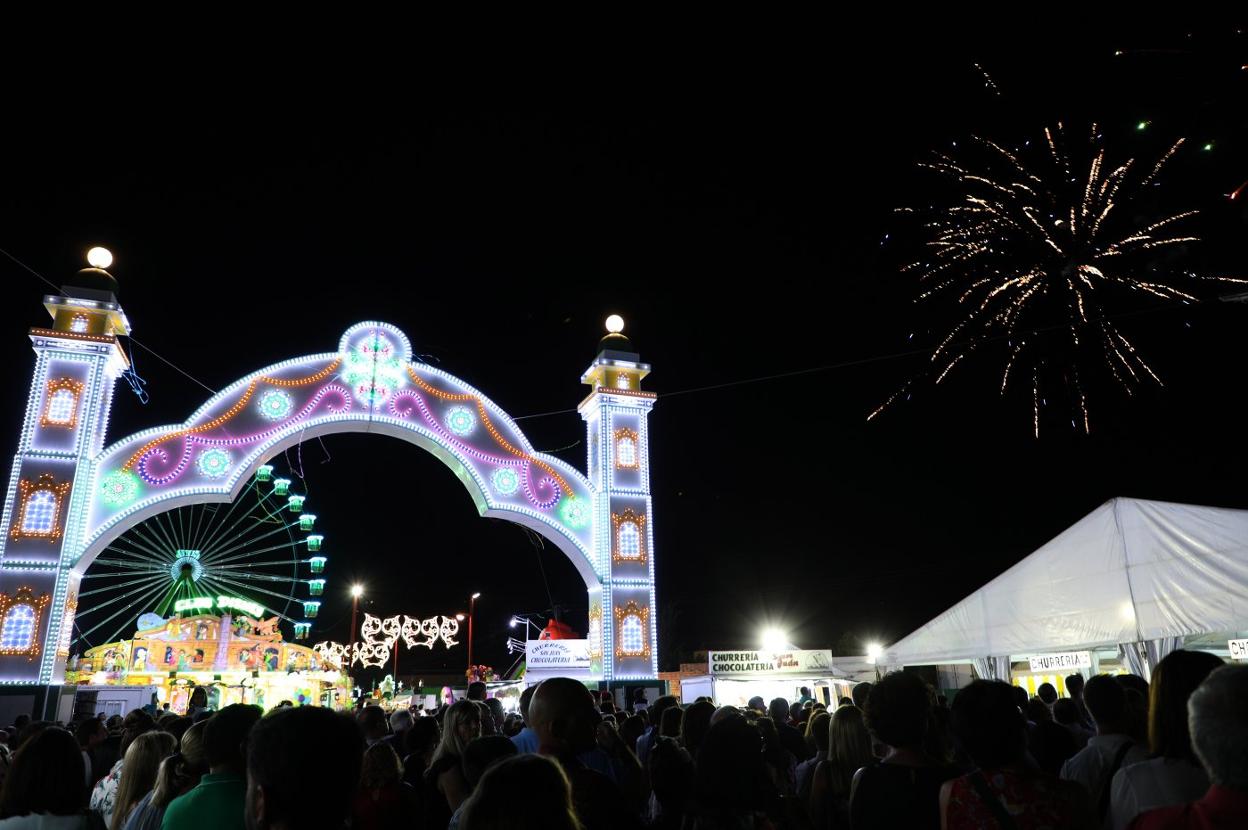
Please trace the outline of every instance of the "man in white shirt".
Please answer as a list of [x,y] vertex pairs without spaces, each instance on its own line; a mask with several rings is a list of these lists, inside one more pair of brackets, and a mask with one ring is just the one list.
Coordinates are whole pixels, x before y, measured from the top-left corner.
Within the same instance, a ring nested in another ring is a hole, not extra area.
[[1062,779],[1079,782],[1088,790],[1094,807],[1103,821],[1109,804],[1109,785],[1115,772],[1123,767],[1149,759],[1149,748],[1135,741],[1130,735],[1130,718],[1125,691],[1114,678],[1108,675],[1099,675],[1087,681],[1083,698],[1096,727],[1096,735],[1089,739],[1087,746],[1063,763],[1060,773]]

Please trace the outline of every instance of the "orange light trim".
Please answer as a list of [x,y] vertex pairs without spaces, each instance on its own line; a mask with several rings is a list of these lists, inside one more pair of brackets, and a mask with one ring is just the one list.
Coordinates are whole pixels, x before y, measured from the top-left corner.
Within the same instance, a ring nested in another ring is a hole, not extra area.
[[[71,482],[57,483],[51,474],[43,472],[34,483],[26,479],[19,480],[19,506],[17,515],[10,529],[10,537],[15,540],[25,538],[40,538],[56,542],[61,536],[60,517],[65,505],[65,498],[71,487]],[[50,529],[46,532],[28,532],[23,530],[29,500],[37,493],[43,491],[51,492],[57,500]]]
[[415,385],[437,398],[448,401],[472,401],[475,405],[482,422],[495,441],[506,451],[518,457],[529,461],[550,475],[570,498],[576,498],[567,481],[547,463],[511,445],[494,426],[482,401],[474,395],[459,393],[451,393],[435,388],[417,375],[409,364],[408,373]]
[[171,432],[149,442],[132,455],[121,469],[128,472],[149,450],[172,438],[199,433],[213,429],[227,422],[240,413],[255,392],[258,382],[263,381],[272,385],[291,387],[309,385],[330,376],[342,362],[340,358],[335,360],[321,371],[305,378],[288,380],[280,380],[265,376],[251,382],[239,400],[224,413],[213,420],[195,427]]
[[31,645],[23,649],[0,649],[0,655],[26,655],[29,661],[33,661],[40,653],[40,634],[43,612],[51,598],[46,592],[36,599],[30,586],[20,586],[12,598],[6,594],[0,593],[0,631],[10,608],[19,605],[31,605],[35,611],[35,619],[32,632]]
[[[633,562],[646,563],[648,559],[648,552],[646,544],[645,530],[646,516],[638,513],[631,508],[627,508],[621,513],[612,512],[611,517],[613,529],[613,542],[612,559],[616,562]],[[620,551],[620,530],[625,523],[632,523],[636,525],[638,532],[638,543],[639,555],[634,557],[624,556]]]
[[[40,419],[40,426],[70,429],[75,429],[77,425],[80,397],[84,386],[82,382],[73,380],[69,378],[60,378],[47,381],[44,411]],[[54,393],[63,390],[68,390],[74,395],[74,403],[68,421],[58,421],[50,418],[50,410]]]

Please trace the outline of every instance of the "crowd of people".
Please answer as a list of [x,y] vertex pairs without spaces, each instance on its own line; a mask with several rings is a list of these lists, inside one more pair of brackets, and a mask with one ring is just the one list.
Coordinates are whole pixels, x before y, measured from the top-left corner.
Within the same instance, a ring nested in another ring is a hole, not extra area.
[[1248,669],[1199,652],[1176,651],[1161,661],[1148,683],[1134,675],[1067,677],[1065,699],[1048,683],[1034,697],[1005,682],[978,680],[956,693],[950,705],[915,673],[893,672],[827,707],[803,693],[798,701],[753,699],[745,706],[716,706],[706,698],[683,706],[671,695],[625,707],[571,679],[553,678],[524,690],[518,713],[506,714],[480,683],[469,686],[466,698],[429,713],[364,706],[351,714],[283,704],[267,714],[241,703],[213,712],[200,703],[186,717],[145,707],[120,718],[87,718],[67,727],[23,718],[0,734],[0,830],[338,830],[570,830],[612,828],[679,830],[872,830],[876,828],[1248,828]]

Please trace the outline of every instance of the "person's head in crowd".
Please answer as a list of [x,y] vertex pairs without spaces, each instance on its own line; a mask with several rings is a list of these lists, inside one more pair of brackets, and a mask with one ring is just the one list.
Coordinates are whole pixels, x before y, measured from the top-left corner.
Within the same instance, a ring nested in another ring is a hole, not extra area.
[[839,798],[848,798],[853,776],[858,769],[870,765],[874,759],[871,738],[865,724],[862,709],[852,705],[839,708],[829,719],[827,733],[827,758],[831,775],[830,782],[832,794]]
[[953,701],[950,716],[954,737],[961,750],[981,769],[994,769],[1023,763],[1027,749],[1027,725],[1015,702],[1011,685],[1001,681],[989,680],[976,680],[958,692]]
[[96,718],[92,717],[79,722],[75,730],[75,736],[82,750],[89,750],[101,743],[109,736],[103,722]]
[[663,716],[665,712],[674,707],[679,707],[679,701],[674,695],[664,695],[657,698],[649,708],[648,714],[649,725],[660,731]]
[[1069,727],[1081,724],[1082,718],[1078,703],[1072,698],[1064,698],[1058,700],[1054,705],[1052,713],[1054,721],[1062,726]]
[[599,704],[600,711],[605,715],[617,713],[617,707],[614,700],[608,697],[604,697]]
[[48,728],[52,727],[55,725],[47,721],[31,721],[25,725],[17,737],[15,749],[19,748],[36,735]]
[[[562,767],[549,759],[535,754],[524,754],[502,759],[487,769],[471,795],[462,805],[460,830],[583,830],[573,811],[570,785]],[[541,797],[534,798],[534,793],[541,793]]]
[[174,799],[187,792],[199,783],[200,778],[208,772],[208,764],[204,732],[208,723],[203,722],[190,726],[181,737],[178,751],[162,761],[154,786],[152,804],[159,808],[167,807]]
[[635,747],[637,741],[645,731],[646,726],[644,721],[639,715],[632,715],[624,720],[620,726],[619,733],[622,740],[631,748]]
[[[361,779],[363,742],[358,727],[349,717],[321,707],[304,706],[277,710],[255,724],[248,741],[245,819],[249,830],[328,830],[342,828],[350,815],[353,798]],[[209,726],[233,707],[227,707],[209,722]]]
[[863,711],[865,725],[875,740],[894,749],[907,748],[915,749],[921,746],[931,721],[931,701],[927,686],[917,675],[898,671],[889,673],[873,686]]
[[120,752],[123,757],[131,742],[140,735],[155,729],[155,722],[153,717],[147,712],[141,709],[133,709],[123,718],[121,737]]
[[[123,716],[119,714],[115,714],[108,717],[106,721],[106,727],[109,729],[110,733],[120,734],[123,722]],[[31,722],[28,716],[21,716],[26,718],[26,723]]]
[[759,696],[755,696],[750,698],[747,704],[747,708],[760,713],[768,711],[767,705],[763,697]]
[[1221,666],[1209,674],[1188,700],[1189,728],[1193,750],[1214,785],[1236,791],[1242,797],[1248,793],[1248,718],[1248,665],[1230,664]]
[[757,710],[747,708],[744,712],[736,707],[730,705],[726,705],[717,708],[712,715],[710,721],[710,725],[713,726],[718,722],[732,718],[745,718],[745,713],[749,713],[757,717],[761,715]]
[[529,708],[531,704],[532,697],[536,689],[536,685],[532,685],[526,687],[522,692],[519,699],[519,711],[526,725],[529,725]]
[[694,764],[691,754],[675,740],[667,737],[659,737],[649,755],[648,764],[649,777],[652,784],[654,796],[661,808],[663,816],[669,820],[680,817],[686,811],[694,783]]
[[785,698],[777,697],[772,700],[768,706],[767,713],[771,720],[776,724],[787,724],[789,717],[790,708],[789,703]]
[[388,742],[380,741],[368,747],[363,756],[360,777],[360,788],[367,790],[381,790],[398,784],[402,780],[403,766],[397,754]]
[[1052,720],[1052,713],[1042,700],[1038,697],[1029,700],[1024,711],[1028,721],[1038,724],[1043,722]]
[[700,700],[690,705],[684,712],[681,724],[680,743],[687,751],[694,758],[710,726],[710,722],[715,710],[714,704],[705,700]]
[[1052,706],[1058,698],[1058,694],[1056,688],[1050,683],[1046,682],[1038,685],[1036,695],[1046,706]]
[[480,681],[473,681],[468,686],[466,695],[468,700],[479,701],[484,701],[486,698],[487,688],[485,683]]
[[827,754],[829,735],[829,725],[832,718],[827,712],[822,712],[809,719],[806,733],[814,742],[817,751]]
[[1115,675],[1115,680],[1122,686],[1126,692],[1128,719],[1126,732],[1142,743],[1147,742],[1148,726],[1149,717],[1148,713],[1150,690],[1148,682],[1137,675],[1131,674]]
[[505,719],[505,714],[502,702],[497,698],[490,698],[484,702],[492,718],[496,733],[500,730]]
[[683,712],[679,706],[673,706],[664,711],[661,719],[660,728],[660,735],[665,737],[678,738],[680,734],[680,730],[683,718]]
[[192,719],[188,717],[175,715],[161,720],[161,729],[173,735],[175,739],[180,740],[193,723]]
[[18,734],[27,726],[31,723],[31,716],[24,714],[20,714],[15,717],[13,724],[15,730]]
[[68,731],[50,725],[32,735],[13,756],[0,791],[0,818],[41,814],[56,816],[68,816],[81,813],[86,803],[85,766],[79,744]]
[[440,743],[432,758],[431,763],[445,757],[461,759],[468,743],[480,736],[481,730],[481,708],[473,701],[465,699],[456,702],[446,709],[443,719]]
[[387,720],[384,712],[379,706],[366,706],[358,715],[360,727],[366,739],[371,742],[379,740],[387,735]]
[[851,706],[855,705],[853,699],[849,697],[842,696],[838,698],[837,704],[837,708],[847,706]]
[[391,732],[400,738],[412,727],[414,719],[409,711],[405,709],[397,709],[389,716],[389,721]]
[[465,750],[462,763],[462,770],[465,778],[470,787],[475,787],[489,767],[505,758],[518,754],[517,746],[509,739],[500,735],[481,737],[469,743]]
[[491,711],[486,703],[486,701],[472,701],[480,710],[481,735],[493,735],[497,734],[496,725]]
[[793,702],[789,706],[789,720],[795,723],[801,722],[805,716],[806,708],[804,703]]
[[875,684],[868,682],[862,682],[857,684],[852,688],[851,693],[852,702],[860,709],[865,708],[866,703],[869,698]]
[[190,708],[206,707],[208,704],[207,691],[202,687],[196,687],[192,692],[188,704]]
[[700,748],[695,764],[694,807],[699,814],[719,817],[725,820],[773,809],[778,798],[772,773],[764,757],[765,741],[760,730],[739,716],[728,718],[712,725]]
[[121,830],[132,809],[153,789],[161,763],[174,752],[177,744],[173,736],[166,732],[150,731],[135,738],[130,744],[124,756],[123,770],[114,801],[110,830]]
[[431,717],[416,718],[412,728],[407,731],[404,736],[404,750],[406,754],[405,765],[415,763],[419,766],[422,773],[427,768],[434,751],[440,742],[441,732],[437,720]]
[[1154,756],[1170,759],[1182,759],[1194,764],[1198,763],[1192,747],[1187,714],[1188,699],[1206,678],[1224,663],[1221,659],[1209,653],[1183,650],[1175,650],[1161,660],[1153,671],[1150,689],[1149,724],[1149,744]]
[[245,760],[244,749],[252,729],[260,719],[261,713],[258,707],[245,704],[234,704],[225,707],[206,722],[204,737],[206,754],[210,772],[243,774],[245,770]]
[[1018,686],[1012,686],[1012,693],[1016,706],[1025,713],[1029,699],[1026,689]]
[[1065,687],[1068,694],[1071,699],[1077,701],[1082,701],[1083,693],[1085,686],[1085,678],[1080,674],[1076,673],[1065,677]]
[[[580,682],[567,678],[552,678],[541,682],[530,706],[531,724],[538,737],[540,750],[544,754],[560,756],[581,754],[594,748],[601,716],[588,690]],[[654,708],[658,707],[663,698],[659,698]]]
[[1088,680],[1084,689],[1084,703],[1100,735],[1117,734],[1130,734],[1130,727],[1125,688],[1110,675],[1100,674]]

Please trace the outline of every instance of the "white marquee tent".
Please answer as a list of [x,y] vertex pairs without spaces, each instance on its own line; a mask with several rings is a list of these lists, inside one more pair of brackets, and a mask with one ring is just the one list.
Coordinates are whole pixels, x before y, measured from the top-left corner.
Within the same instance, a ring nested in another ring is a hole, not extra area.
[[1248,630],[1248,511],[1120,498],[1105,503],[1007,571],[886,650],[880,662],[892,666],[974,661],[980,677],[1007,678],[1010,657],[1119,645],[1123,657],[1137,673],[1147,675],[1157,660],[1181,644],[1183,636]]

